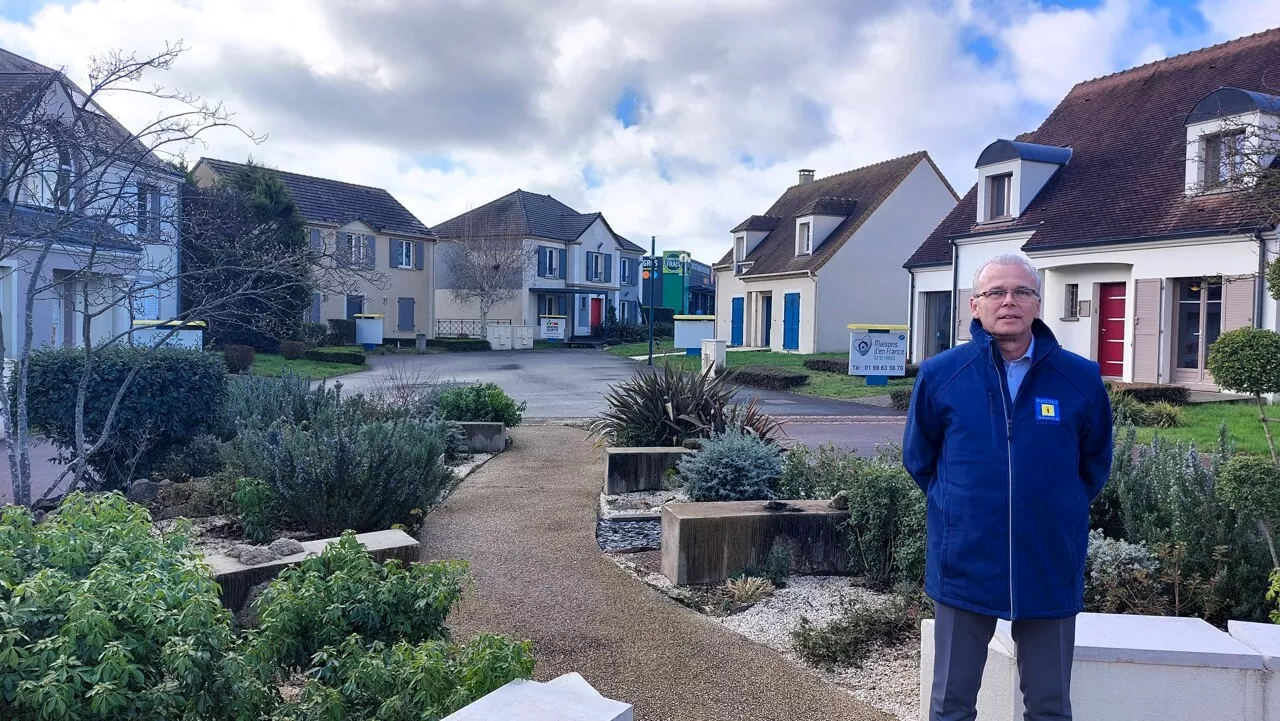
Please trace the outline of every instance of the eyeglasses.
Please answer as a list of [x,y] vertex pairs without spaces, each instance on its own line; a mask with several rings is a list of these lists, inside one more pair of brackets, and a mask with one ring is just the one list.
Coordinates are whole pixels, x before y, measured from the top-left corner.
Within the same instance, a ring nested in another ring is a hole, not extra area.
[[975,294],[975,297],[1001,301],[1007,296],[1012,294],[1016,302],[1020,303],[1024,302],[1028,302],[1039,297],[1038,292],[1034,289],[1026,287],[1020,287],[1010,291],[1002,289],[992,289],[981,293]]

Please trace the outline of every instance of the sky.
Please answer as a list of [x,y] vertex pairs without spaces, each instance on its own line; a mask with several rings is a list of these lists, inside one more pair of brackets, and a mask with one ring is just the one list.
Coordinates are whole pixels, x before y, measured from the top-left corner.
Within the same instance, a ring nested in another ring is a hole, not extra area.
[[[617,232],[644,246],[691,251],[696,259],[713,263],[731,247],[729,230],[749,215],[763,213],[806,167],[821,177],[926,149],[961,195],[974,183],[976,157],[990,141],[1034,129],[1075,83],[1280,25],[1280,2],[1273,0],[473,0],[101,0],[72,1],[0,0],[0,46],[85,80],[92,57],[119,50],[149,55],[179,41],[185,49],[169,70],[146,73],[134,87],[178,89],[224,105],[242,129],[216,128],[183,153],[191,163],[202,156],[256,161],[285,170],[385,188],[430,227],[519,188],[551,195],[582,212],[602,211]],[[138,93],[121,91],[102,97],[101,104],[133,130],[153,120],[158,108]]]

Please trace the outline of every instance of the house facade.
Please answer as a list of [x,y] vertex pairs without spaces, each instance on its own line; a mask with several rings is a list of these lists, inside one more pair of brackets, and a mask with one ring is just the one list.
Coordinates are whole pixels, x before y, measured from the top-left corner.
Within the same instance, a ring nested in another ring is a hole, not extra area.
[[90,344],[127,340],[136,320],[167,320],[177,315],[177,198],[183,179],[60,72],[0,49],[0,111],[3,152],[0,156],[0,232],[4,237],[0,266],[0,304],[6,360],[20,356],[26,348],[24,326],[29,287],[38,287],[31,304],[32,348],[83,346],[87,325]]
[[913,357],[921,360],[968,339],[972,274],[984,259],[1000,252],[1024,252],[1039,269],[1042,283],[1041,315],[1065,348],[1098,361],[1103,377],[1123,381],[1181,384],[1196,389],[1218,389],[1205,365],[1209,347],[1221,333],[1240,327],[1276,328],[1277,310],[1266,286],[1265,263],[1278,253],[1274,220],[1266,218],[1244,166],[1268,167],[1275,159],[1271,130],[1279,126],[1280,99],[1262,92],[1280,61],[1280,32],[1271,31],[1077,84],[1037,130],[1012,140],[998,139],[985,148],[976,162],[977,183],[904,265],[912,274]]
[[450,270],[450,256],[458,250],[458,244],[491,240],[520,243],[532,257],[514,301],[496,304],[488,313],[489,322],[536,326],[535,337],[542,338],[542,317],[564,317],[567,337],[591,335],[591,328],[606,320],[611,305],[619,321],[637,323],[640,317],[640,278],[643,249],[614,232],[601,212],[581,213],[549,196],[518,190],[435,226],[439,238],[441,259],[437,273],[436,305],[443,324],[447,320],[478,321],[480,317],[478,302],[460,303],[451,291],[460,281]]
[[[432,231],[384,189],[280,171],[275,171],[290,191],[307,225],[312,249],[320,254],[325,281],[313,297],[306,319],[312,322],[351,318],[358,314],[383,315],[383,337],[390,340],[413,340],[417,334],[435,337],[435,292],[436,237]],[[220,177],[232,174],[241,164],[202,157],[193,170],[199,186],[210,187]]]
[[799,183],[788,188],[764,214],[751,216],[732,230],[733,247],[715,266],[716,335],[734,346],[763,347],[778,351],[804,353],[848,351],[850,323],[905,325],[908,315],[903,299],[908,278],[900,265],[955,205],[958,197],[926,152],[916,153],[816,180],[812,169],[800,170]]

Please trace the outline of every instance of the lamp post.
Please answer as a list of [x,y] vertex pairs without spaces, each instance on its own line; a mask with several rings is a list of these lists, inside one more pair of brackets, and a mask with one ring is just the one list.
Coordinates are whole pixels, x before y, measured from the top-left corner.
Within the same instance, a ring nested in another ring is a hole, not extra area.
[[651,236],[651,251],[649,265],[649,302],[648,325],[648,366],[653,367],[654,325],[654,306],[655,276],[654,257],[656,254],[656,236]]

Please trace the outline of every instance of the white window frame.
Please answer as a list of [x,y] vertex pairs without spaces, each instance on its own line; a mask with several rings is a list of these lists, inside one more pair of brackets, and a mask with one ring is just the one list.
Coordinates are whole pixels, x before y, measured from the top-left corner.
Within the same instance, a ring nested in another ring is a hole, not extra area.
[[560,315],[556,312],[558,309],[557,299],[555,295],[548,294],[544,296],[544,311],[543,315],[549,316]]
[[[131,311],[134,319],[139,320],[160,320],[160,291],[158,287],[152,287],[135,290],[133,294]],[[155,283],[154,279],[144,279],[139,281],[139,285],[147,285]]]
[[735,244],[734,260],[737,262],[744,260],[746,251],[745,235],[737,235],[734,240]]
[[[1239,184],[1245,173],[1245,149],[1246,135],[1244,129],[1230,129],[1215,133],[1208,133],[1202,136],[1201,156],[1204,160],[1202,184],[1206,190],[1212,190],[1232,187]],[[1210,149],[1216,149],[1216,166],[1210,162]]]
[[[998,173],[987,177],[987,209],[987,219],[992,221],[1012,218],[1012,197],[1013,173]],[[1003,213],[996,214],[998,197],[1003,207]],[[1001,182],[1003,184],[1003,193],[998,195],[996,191]]]
[[545,268],[546,266],[546,274],[542,277],[551,278],[559,278],[559,267],[558,269],[559,256],[558,249],[551,247],[547,247],[543,249],[546,255]]
[[631,265],[630,259],[624,257],[620,263],[619,278],[620,283],[624,285],[631,285]]
[[596,282],[603,282],[604,253],[593,252],[590,256],[589,280]]
[[393,259],[396,263],[396,267],[404,269],[414,269],[414,242],[407,240],[397,239],[396,257]]
[[1064,310],[1062,320],[1074,320],[1079,318],[1079,283],[1069,283],[1064,285]]
[[811,220],[797,223],[797,255],[804,255],[811,254],[812,250],[812,225]]
[[345,241],[348,254],[348,260],[353,263],[360,263],[364,262],[367,248],[367,242],[365,234],[361,233],[346,232],[345,234]]

